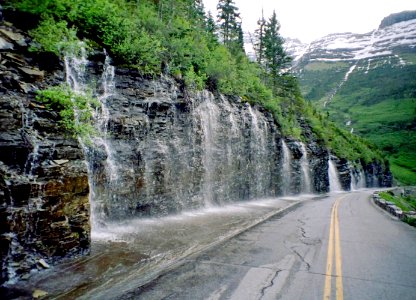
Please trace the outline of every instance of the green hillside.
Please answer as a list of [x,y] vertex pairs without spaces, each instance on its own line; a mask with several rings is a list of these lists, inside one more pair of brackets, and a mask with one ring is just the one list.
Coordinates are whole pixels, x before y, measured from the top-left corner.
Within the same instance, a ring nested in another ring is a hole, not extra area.
[[[403,50],[395,52],[400,56],[388,56],[373,58],[370,62],[366,59],[356,62],[311,62],[304,65],[300,79],[301,89],[306,99],[311,101],[329,115],[330,119],[342,127],[368,139],[375,144],[386,153],[389,159],[394,176],[401,183],[407,185],[416,185],[416,51]],[[349,75],[348,80],[342,83],[348,70],[356,63],[354,71]]]
[[355,162],[363,161],[367,163],[375,160],[383,161],[379,151],[360,138],[340,129],[305,102],[299,90],[298,83],[294,76],[284,71],[290,61],[282,46],[283,41],[278,32],[279,28],[275,12],[268,20],[262,19],[264,46],[258,50],[264,52],[263,59],[257,62],[250,61],[244,53],[241,24],[237,7],[233,1],[219,1],[219,7],[225,7],[215,20],[212,15],[205,15],[202,0],[144,0],[140,1],[118,0],[114,1],[108,0],[11,0],[5,7],[7,13],[14,12],[16,20],[27,20],[26,25],[33,39],[31,50],[35,53],[43,52],[62,57],[80,50],[80,40],[89,50],[105,48],[118,65],[137,70],[142,76],[156,77],[162,74],[171,76],[189,90],[200,90],[204,89],[229,95],[239,95],[243,101],[262,106],[272,113],[283,134],[300,140],[306,140],[305,124],[310,128],[317,139],[339,157]]

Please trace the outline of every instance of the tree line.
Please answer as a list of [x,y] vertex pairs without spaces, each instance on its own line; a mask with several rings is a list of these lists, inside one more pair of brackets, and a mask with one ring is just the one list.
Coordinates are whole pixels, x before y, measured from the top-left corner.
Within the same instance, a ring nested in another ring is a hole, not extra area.
[[[277,94],[282,83],[281,76],[286,75],[286,71],[291,62],[291,58],[284,49],[284,40],[279,32],[280,28],[280,24],[277,18],[275,10],[267,21],[262,10],[262,14],[257,23],[258,26],[256,30],[252,41],[255,51],[256,61],[263,71],[262,79],[264,83],[273,88],[274,93]],[[217,7],[217,31],[222,42],[233,53],[240,51],[244,52],[244,36],[242,28],[242,23],[239,11],[233,0],[219,0]],[[215,24],[209,12],[206,23],[211,24],[210,31],[214,32],[212,24]],[[202,1],[195,0],[199,8],[203,9]]]
[[[283,47],[283,38],[279,35],[280,25],[274,11],[268,19],[260,16],[254,38],[256,61],[250,60],[244,52],[244,38],[241,19],[238,8],[232,0],[218,0],[216,17],[205,12],[202,0],[8,0],[3,6],[5,15],[11,12],[16,16],[17,23],[25,20],[24,24],[32,36],[31,50],[35,52],[47,52],[56,56],[75,55],[79,49],[79,42],[89,49],[106,49],[117,66],[137,69],[143,76],[155,77],[163,73],[173,77],[189,90],[200,90],[204,88],[227,95],[238,95],[243,102],[261,105],[273,116],[283,135],[302,139],[302,127],[300,122],[309,124],[314,135],[340,157],[345,157],[353,161],[367,152],[369,160],[371,151],[363,152],[365,145],[347,133],[341,133],[314,109],[303,100],[296,78],[286,71],[290,60]],[[54,90],[48,96],[57,95],[61,98],[59,90]]]

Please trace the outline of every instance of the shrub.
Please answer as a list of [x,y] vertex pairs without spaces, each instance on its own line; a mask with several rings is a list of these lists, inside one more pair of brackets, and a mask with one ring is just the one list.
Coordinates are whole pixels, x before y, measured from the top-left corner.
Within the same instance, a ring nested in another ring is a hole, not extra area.
[[62,21],[56,22],[53,18],[49,17],[41,22],[38,27],[30,32],[36,43],[31,46],[29,50],[36,52],[42,51],[49,52],[53,53],[59,56],[65,53],[75,53],[80,50],[79,45],[79,41],[77,37],[77,32],[75,28],[68,28],[68,25],[66,21]]
[[89,95],[82,95],[74,92],[66,85],[59,85],[43,90],[37,92],[36,100],[45,103],[47,108],[52,109],[59,112],[60,119],[59,123],[64,129],[75,137],[80,137],[84,139],[96,133],[92,121],[93,110],[99,105],[98,101],[93,98]]

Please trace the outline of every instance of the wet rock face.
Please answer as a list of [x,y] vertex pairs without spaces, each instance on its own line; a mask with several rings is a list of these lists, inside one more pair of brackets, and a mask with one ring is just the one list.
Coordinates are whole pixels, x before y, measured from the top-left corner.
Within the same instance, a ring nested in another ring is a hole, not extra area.
[[62,71],[57,70],[53,73],[42,71],[34,59],[28,56],[27,47],[28,37],[11,25],[0,25],[0,191],[0,244],[1,270],[0,283],[18,278],[34,269],[42,269],[64,257],[70,256],[89,251],[90,243],[89,204],[89,191],[88,176],[83,153],[77,141],[67,136],[58,125],[57,114],[46,110],[43,105],[35,101],[35,90],[43,88],[50,84],[57,84],[62,81],[63,75]]
[[327,149],[326,149],[314,142],[311,142],[308,146],[312,154],[310,155],[314,158],[311,161],[311,168],[314,175],[313,176],[312,183],[315,191],[322,193],[329,192],[329,188],[328,165],[328,153]]
[[192,93],[184,91],[172,79],[148,80],[137,76],[132,72],[120,69],[116,71],[115,82],[116,90],[106,103],[109,113],[107,138],[103,147],[94,149],[89,160],[94,179],[95,203],[106,219],[116,219],[128,216],[159,216],[196,208],[262,197],[276,196],[281,190],[279,174],[280,164],[278,149],[280,136],[272,116],[263,112],[258,108],[249,106],[236,99],[228,98],[206,92]]
[[348,191],[351,189],[351,184],[352,180],[351,173],[351,168],[349,162],[345,159],[338,159],[337,163],[336,161],[336,166],[338,171],[340,183],[343,190]]
[[[299,141],[287,140],[290,158],[288,170],[290,174],[286,174],[282,149],[282,137],[272,116],[261,108],[242,103],[240,99],[206,92],[192,93],[184,90],[172,79],[163,77],[157,80],[148,80],[129,70],[117,69],[114,80],[115,89],[105,101],[103,111],[109,110],[102,128],[104,138],[91,149],[87,158],[92,176],[95,211],[104,221],[136,216],[159,216],[211,205],[220,205],[236,201],[306,192],[319,193],[328,191],[328,151],[312,141],[303,149]],[[91,77],[101,73],[102,62],[89,64]],[[94,80],[86,81],[99,81],[99,76]],[[99,119],[105,119],[104,113]]]
[[371,162],[373,163],[366,164],[364,165],[365,175],[366,186],[369,187],[391,187],[392,185],[393,177],[389,169],[387,169],[383,168],[381,164],[376,162]]

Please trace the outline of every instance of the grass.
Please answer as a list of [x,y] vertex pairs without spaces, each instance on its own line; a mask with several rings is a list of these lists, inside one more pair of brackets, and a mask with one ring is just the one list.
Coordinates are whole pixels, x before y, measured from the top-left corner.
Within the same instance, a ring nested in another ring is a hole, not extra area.
[[[382,199],[392,202],[404,212],[415,211],[416,209],[416,197],[412,196],[402,197],[404,196],[398,196],[394,195],[392,191],[388,191],[386,192],[380,192],[379,194]],[[412,226],[416,226],[416,219],[414,218],[405,217],[403,221],[407,223]]]
[[394,163],[394,159],[393,162],[390,158],[390,168],[395,178],[399,183],[399,184],[408,185],[415,185],[416,179],[416,172],[411,170],[410,171],[408,167],[403,167]]
[[383,101],[371,106],[357,105],[347,109],[345,103],[338,98],[336,102],[331,103],[329,108],[331,118],[335,120],[340,120],[345,126],[346,120],[351,120],[354,132],[364,136],[386,153],[391,165],[391,169],[397,181],[402,184],[407,185],[416,185],[416,132],[412,127],[415,120],[416,99],[404,99],[398,100],[392,99]]
[[392,202],[404,212],[407,212],[416,210],[416,198],[414,197],[408,197],[396,196],[391,192],[380,192],[379,194],[382,199]]
[[[416,185],[416,132],[415,128],[416,122],[416,53],[405,52],[397,54],[409,64],[399,67],[397,58],[390,58],[391,64],[386,64],[387,58],[373,59],[369,70],[367,61],[359,62],[354,72],[350,75],[349,79],[338,91],[332,100],[323,110],[329,115],[330,119],[346,130],[354,129],[354,133],[366,138],[382,150],[387,156],[394,176],[399,184],[410,185]],[[300,77],[301,89],[307,100],[313,101],[317,107],[323,107],[323,103],[328,100],[328,95],[343,79],[349,67],[347,63],[337,64],[326,62],[310,62]],[[351,121],[351,126],[346,125],[347,121]]]

